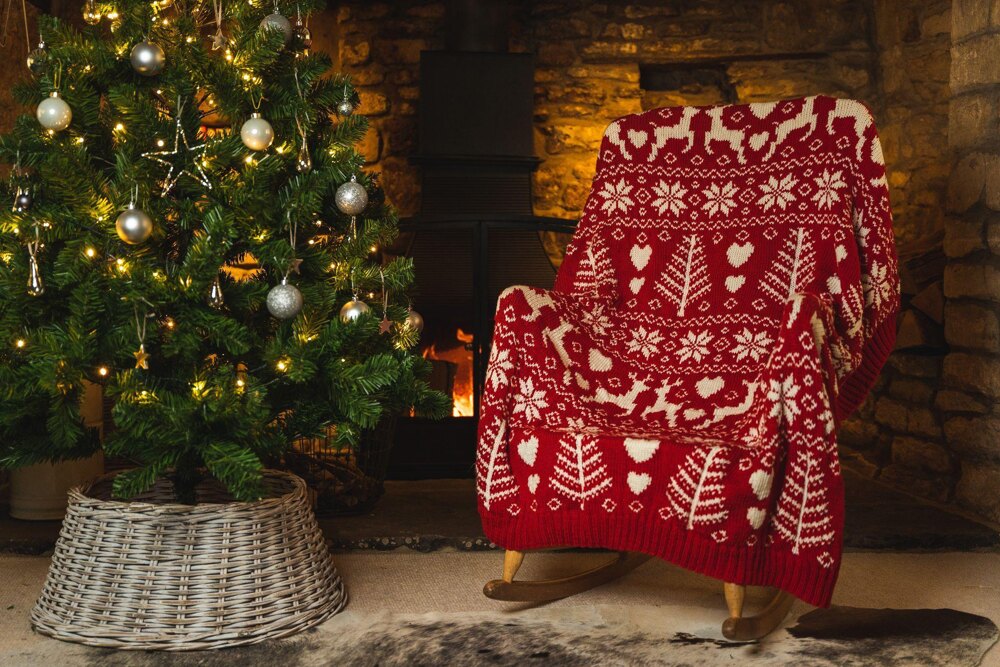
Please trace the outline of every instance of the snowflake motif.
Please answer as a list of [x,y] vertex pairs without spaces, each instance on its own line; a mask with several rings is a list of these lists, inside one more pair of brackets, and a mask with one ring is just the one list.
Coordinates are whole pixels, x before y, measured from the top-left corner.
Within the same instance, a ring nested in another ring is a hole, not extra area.
[[742,361],[749,357],[756,362],[767,355],[773,340],[764,332],[753,333],[745,327],[742,332],[735,335],[736,345],[731,349],[738,361]]
[[708,189],[702,190],[707,199],[702,209],[707,211],[710,216],[720,212],[724,215],[728,214],[731,209],[736,207],[734,198],[737,192],[735,185],[731,182],[721,186],[717,184],[711,184]]
[[494,346],[493,358],[490,363],[490,383],[495,390],[502,385],[506,385],[509,381],[507,373],[513,369],[514,365],[510,359],[510,351],[506,349],[500,349],[499,346]]
[[791,190],[798,182],[790,173],[780,180],[773,176],[769,178],[768,183],[760,186],[763,195],[758,199],[757,203],[762,206],[766,212],[775,206],[785,211],[786,205],[795,200]]
[[818,187],[817,192],[812,196],[812,201],[817,202],[819,208],[824,209],[831,208],[835,202],[840,201],[840,194],[836,190],[846,187],[846,183],[842,179],[843,171],[837,171],[832,173],[824,169],[823,174],[813,179]]
[[586,310],[581,313],[581,320],[584,328],[588,329],[596,336],[601,337],[606,336],[611,329],[612,323],[610,318],[606,313],[605,305],[600,303],[596,303],[591,310]]
[[523,412],[528,421],[537,420],[541,418],[541,409],[547,408],[548,404],[545,398],[545,390],[535,390],[532,379],[528,378],[520,381],[520,392],[515,399],[514,414]]
[[628,211],[628,207],[634,205],[633,199],[629,196],[633,188],[623,179],[615,185],[605,182],[602,190],[597,193],[605,199],[601,206],[602,210],[606,212],[611,212],[620,211],[624,213]]
[[713,340],[713,336],[706,331],[697,334],[692,331],[687,334],[678,344],[677,353],[682,363],[692,359],[696,362],[700,362],[709,352],[708,345]]
[[647,331],[644,326],[639,325],[632,335],[632,339],[627,344],[628,350],[633,353],[637,352],[641,354],[644,358],[649,359],[654,353],[658,352],[659,345],[665,338],[659,333],[652,330]]
[[867,305],[871,306],[876,310],[880,310],[884,302],[890,299],[893,288],[891,282],[887,279],[888,267],[877,262],[873,262],[870,273],[862,275],[862,284],[865,296],[865,301]]
[[784,381],[770,380],[769,387],[767,391],[767,398],[771,405],[770,417],[782,416],[783,420],[790,425],[796,416],[800,414],[801,410],[795,400],[799,392],[799,387],[790,374]]
[[675,215],[679,215],[682,210],[688,208],[682,199],[687,192],[687,189],[683,188],[679,182],[669,185],[664,181],[660,180],[659,185],[653,187],[653,191],[658,197],[651,203],[658,208],[658,212],[662,215],[669,210]]

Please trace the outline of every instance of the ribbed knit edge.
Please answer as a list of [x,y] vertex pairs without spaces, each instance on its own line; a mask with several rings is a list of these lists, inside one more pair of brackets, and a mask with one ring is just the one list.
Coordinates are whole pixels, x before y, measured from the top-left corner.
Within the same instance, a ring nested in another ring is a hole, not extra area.
[[569,546],[585,548],[600,548],[647,553],[692,571],[735,584],[778,587],[814,606],[829,607],[841,560],[835,557],[830,567],[823,567],[815,558],[792,554],[771,546],[730,546],[679,527],[675,522],[662,520],[654,515],[638,516],[622,520],[596,507],[591,511],[565,511],[537,514],[522,509],[515,517],[504,511],[493,513],[480,510],[485,536],[501,547],[518,551]]
[[860,365],[841,383],[837,404],[836,417],[838,422],[850,416],[864,400],[877,379],[881,370],[894,347],[897,330],[895,312],[882,322],[866,345]]

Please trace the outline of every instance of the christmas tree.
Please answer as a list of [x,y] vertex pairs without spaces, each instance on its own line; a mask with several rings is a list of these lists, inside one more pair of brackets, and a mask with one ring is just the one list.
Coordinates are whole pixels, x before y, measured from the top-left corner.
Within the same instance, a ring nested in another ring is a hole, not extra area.
[[330,72],[330,58],[311,51],[308,18],[322,0],[226,2],[124,0],[108,3],[87,0],[82,32],[48,16],[38,22],[44,45],[29,56],[30,77],[14,91],[17,100],[31,109],[0,142],[0,159],[12,166],[6,193],[13,205],[0,211],[0,462],[12,466],[83,456],[101,445],[83,428],[78,407],[85,382],[101,383],[113,404],[113,429],[103,444],[106,454],[132,459],[138,466],[115,479],[114,494],[124,499],[149,488],[160,476],[171,476],[179,501],[194,502],[194,488],[207,470],[242,501],[261,497],[261,469],[297,438],[334,434],[336,444],[353,445],[387,413],[444,414],[448,401],[423,381],[427,362],[410,352],[420,335],[404,294],[412,280],[412,262],[382,252],[397,234],[395,217],[354,146],[366,133],[366,118],[354,112],[359,100],[348,79]]

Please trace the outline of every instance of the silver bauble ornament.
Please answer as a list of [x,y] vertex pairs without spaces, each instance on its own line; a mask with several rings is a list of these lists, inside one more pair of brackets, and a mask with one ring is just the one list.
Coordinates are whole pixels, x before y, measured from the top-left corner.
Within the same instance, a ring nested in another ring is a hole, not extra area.
[[308,49],[311,45],[312,41],[311,33],[307,26],[304,25],[301,21],[297,21],[295,27],[294,32],[295,36],[299,43],[304,49]]
[[418,332],[422,331],[424,327],[424,318],[416,311],[409,309],[405,321],[406,324]]
[[24,212],[31,208],[33,201],[31,193],[27,191],[19,190],[15,197],[12,209],[15,212]]
[[148,239],[152,232],[153,226],[153,221],[145,212],[138,208],[130,207],[119,215],[116,220],[116,231],[120,239],[129,245],[137,245]]
[[350,116],[354,111],[354,107],[349,99],[346,98],[337,104],[337,114],[344,116]]
[[279,319],[290,319],[296,317],[303,308],[303,297],[301,293],[295,286],[288,283],[285,277],[280,284],[270,289],[267,295],[266,301],[267,307],[271,315]]
[[363,315],[369,312],[369,306],[362,301],[356,299],[352,299],[343,306],[340,311],[340,318],[345,323],[351,322],[357,319]]
[[32,51],[27,55],[26,60],[27,67],[34,76],[42,76],[48,69],[48,52],[44,41],[40,41],[36,49]]
[[95,25],[99,23],[102,17],[102,16],[97,6],[96,0],[86,0],[82,12],[83,21],[89,25]]
[[72,119],[72,111],[69,105],[62,99],[57,91],[53,91],[48,98],[39,103],[36,112],[36,116],[39,122],[44,128],[55,131],[60,131],[68,127]]
[[45,289],[37,261],[34,255],[29,256],[29,273],[27,283],[27,291],[29,295],[35,297],[40,296],[44,293]]
[[358,215],[363,212],[368,202],[368,196],[364,187],[355,181],[352,176],[351,181],[345,183],[338,187],[335,196],[335,202],[338,209],[345,214],[353,216]]
[[163,49],[157,44],[147,41],[143,41],[136,44],[132,49],[130,55],[130,61],[133,69],[137,72],[144,76],[155,76],[161,72],[165,63],[165,55]]
[[261,114],[257,113],[253,113],[250,118],[242,125],[240,133],[243,144],[252,150],[258,151],[267,149],[273,141],[274,137],[273,129],[269,122],[262,118]]
[[291,38],[293,33],[291,24],[288,19],[279,13],[276,12],[264,17],[260,23],[261,30],[279,30],[282,34],[284,43],[287,44]]

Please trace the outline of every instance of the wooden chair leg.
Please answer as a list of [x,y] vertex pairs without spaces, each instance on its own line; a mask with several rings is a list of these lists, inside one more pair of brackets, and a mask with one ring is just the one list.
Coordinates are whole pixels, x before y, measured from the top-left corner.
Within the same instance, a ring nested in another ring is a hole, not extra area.
[[730,616],[722,625],[722,633],[728,639],[734,641],[753,641],[761,639],[777,628],[789,612],[794,602],[794,598],[784,591],[779,590],[757,616],[743,617],[742,613],[746,591],[746,586],[726,582],[724,586],[724,593]]
[[516,551],[507,551],[504,556],[503,578],[487,582],[484,588],[484,595],[492,599],[504,601],[543,602],[561,599],[607,583],[626,574],[651,558],[645,554],[621,552],[612,561],[586,571],[563,578],[539,581],[514,581],[514,577],[524,558],[524,553]]

